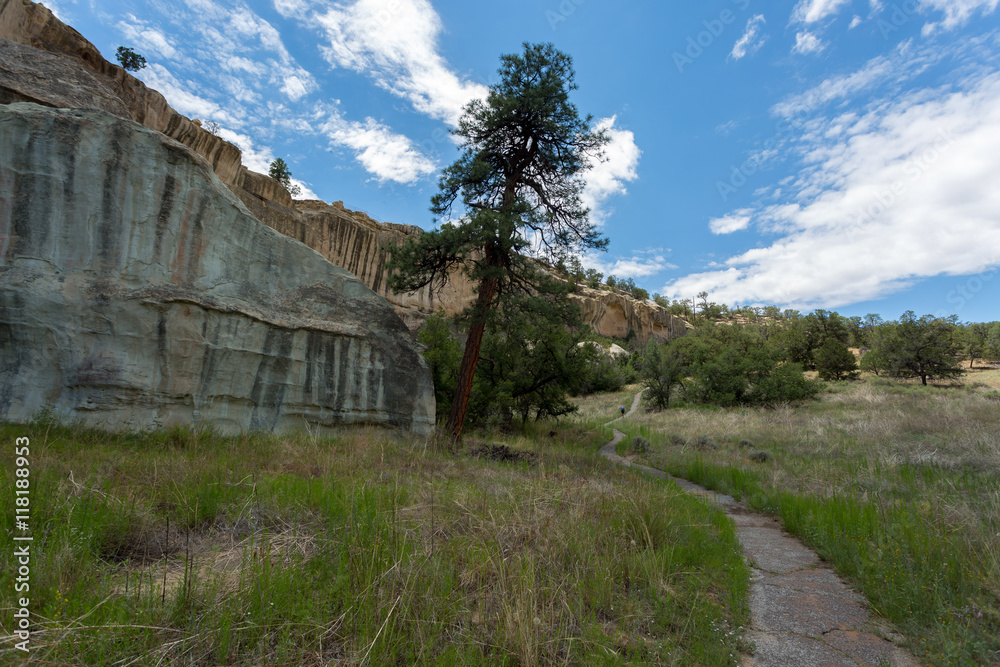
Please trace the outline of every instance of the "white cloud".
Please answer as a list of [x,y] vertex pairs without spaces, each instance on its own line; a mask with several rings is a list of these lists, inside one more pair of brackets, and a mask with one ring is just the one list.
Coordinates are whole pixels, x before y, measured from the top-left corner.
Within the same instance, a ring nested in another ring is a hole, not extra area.
[[978,11],[984,16],[996,10],[1000,0],[919,0],[922,9],[932,9],[944,13],[944,20],[939,23],[928,23],[923,30],[925,35],[940,29],[950,30],[967,23],[974,13]]
[[813,33],[806,31],[796,33],[796,42],[792,52],[805,55],[822,52],[825,49],[826,45],[822,40]]
[[304,0],[273,0],[273,4],[276,10],[285,18],[292,18],[303,19],[309,11],[309,4]]
[[456,125],[465,104],[472,99],[486,96],[485,86],[460,79],[449,67],[438,51],[438,36],[443,28],[438,14],[427,0],[357,0],[351,3],[339,3],[325,12],[308,19],[310,23],[316,22],[325,33],[329,43],[324,50],[324,56],[332,65],[353,70],[373,77],[377,84],[394,94],[407,99],[419,112]]
[[809,114],[832,101],[849,97],[885,81],[886,77],[895,70],[893,62],[884,56],[878,56],[867,63],[858,71],[850,74],[829,78],[802,94],[796,95],[772,107],[772,113],[782,118],[789,118]]
[[820,21],[828,16],[836,14],[841,8],[850,3],[850,0],[800,0],[793,10],[791,20],[792,23],[803,23],[808,24]]
[[298,101],[319,88],[312,75],[297,64],[286,48],[278,31],[244,4],[238,3],[233,6],[225,7],[210,0],[185,0],[189,13],[177,6],[173,19],[183,23],[192,40],[191,48],[198,49],[201,67],[213,61],[217,66],[205,68],[204,74],[210,79],[222,72],[239,72],[247,87],[255,87],[262,90],[279,90],[292,102]]
[[298,75],[292,74],[285,78],[281,89],[291,101],[296,101],[308,94],[310,87],[310,81],[303,81]]
[[126,39],[132,42],[131,47],[141,53],[171,60],[178,57],[178,51],[170,41],[158,30],[132,14],[128,14],[124,19],[117,22],[116,27]]
[[849,26],[849,29],[852,30],[857,27],[863,23],[863,19],[859,15],[855,15],[852,20]]
[[363,167],[381,181],[392,181],[405,184],[412,183],[435,172],[438,166],[420,151],[408,137],[394,133],[388,128],[369,118],[364,122],[348,121],[334,113],[320,128],[330,139],[336,145],[351,149]]
[[587,268],[592,268],[607,276],[613,275],[617,278],[641,278],[655,275],[667,270],[678,268],[673,264],[668,262],[665,256],[657,254],[638,254],[631,257],[620,257],[609,261],[604,255],[592,254],[582,258],[582,264]]
[[140,77],[148,86],[164,95],[170,105],[179,112],[192,118],[233,124],[237,122],[235,117],[217,103],[189,92],[194,86],[187,82],[181,82],[168,70],[160,64],[154,63],[138,73]]
[[710,220],[709,227],[713,234],[728,234],[746,229],[749,225],[752,219],[753,209],[740,209],[729,215],[723,217]]
[[[221,126],[217,132],[220,137],[238,146],[242,153],[242,164],[252,171],[263,174],[269,174],[270,164],[275,158],[273,151],[268,147],[264,146],[260,147],[256,146],[253,138],[246,134],[236,132]],[[318,199],[317,195],[311,190],[305,182],[293,177],[289,181],[300,188],[300,193],[294,199]]]
[[757,14],[748,20],[744,33],[735,43],[730,55],[735,60],[741,59],[747,55],[753,55],[762,47],[766,40],[766,36],[760,35],[762,28],[767,22],[762,14]]
[[[717,301],[728,303],[771,303],[801,308],[828,307],[876,299],[931,275],[970,275],[1000,264],[1000,190],[996,186],[996,174],[1000,169],[1000,74],[982,73],[963,89],[921,90],[860,115],[834,136],[814,135],[799,150],[809,156],[782,205],[757,207],[752,214],[762,225],[785,235],[770,246],[751,249],[724,262],[723,268],[690,275],[665,286],[664,291],[671,296],[709,291]],[[826,122],[846,123],[841,117]]]
[[637,169],[641,151],[636,144],[634,135],[631,131],[615,128],[616,116],[597,121],[594,129],[608,133],[609,141],[604,150],[604,157],[602,161],[591,161],[591,168],[584,173],[585,186],[582,196],[583,204],[591,210],[591,217],[599,224],[604,221],[605,213],[603,208],[606,201],[614,195],[626,193],[625,183],[635,180],[638,176]]

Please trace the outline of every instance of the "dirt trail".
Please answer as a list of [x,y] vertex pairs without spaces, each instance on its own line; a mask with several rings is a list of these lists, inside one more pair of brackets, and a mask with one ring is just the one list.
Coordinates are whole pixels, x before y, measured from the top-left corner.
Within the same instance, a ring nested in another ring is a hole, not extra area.
[[[812,551],[783,531],[776,519],[752,512],[730,496],[713,492],[688,481],[673,477],[660,470],[638,464],[616,454],[615,447],[626,435],[614,429],[614,439],[601,448],[601,454],[610,461],[674,482],[686,491],[718,504],[735,523],[739,541],[752,569],[750,596],[751,626],[745,637],[756,645],[754,655],[745,659],[743,664],[749,667],[775,667],[798,666],[833,667],[880,666],[907,667],[920,665],[914,657],[893,642],[900,640],[870,617],[864,597],[852,590]],[[633,414],[639,406],[642,392],[638,392],[627,415],[611,421],[609,425]]]

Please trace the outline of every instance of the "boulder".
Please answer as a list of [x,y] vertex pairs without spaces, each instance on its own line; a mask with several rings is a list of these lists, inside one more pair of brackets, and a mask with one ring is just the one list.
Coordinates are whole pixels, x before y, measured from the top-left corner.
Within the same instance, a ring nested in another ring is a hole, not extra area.
[[300,243],[261,224],[216,176],[211,165],[190,149],[160,133],[100,111],[60,110],[24,102],[0,106],[0,418],[25,421],[47,406],[61,416],[103,426],[187,423],[212,426],[221,431],[323,429],[344,425],[375,424],[428,435],[434,427],[434,394],[429,369],[404,325],[388,304],[356,277]]
[[607,353],[611,358],[616,359],[629,356],[629,352],[620,346],[613,343],[610,347]]

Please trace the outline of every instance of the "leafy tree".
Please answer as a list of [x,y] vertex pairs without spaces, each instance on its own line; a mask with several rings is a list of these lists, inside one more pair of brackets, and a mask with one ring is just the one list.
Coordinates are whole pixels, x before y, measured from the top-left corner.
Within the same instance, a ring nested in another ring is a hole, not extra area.
[[956,338],[955,316],[948,318],[938,318],[928,315],[918,318],[912,311],[907,311],[879,346],[879,351],[885,356],[890,373],[897,377],[919,377],[923,385],[927,385],[927,379],[959,377],[963,372],[958,363],[959,348]]
[[987,354],[989,343],[990,325],[987,323],[968,323],[963,328],[961,334],[961,343],[964,353],[969,359],[969,368],[972,369],[974,364],[975,359],[980,358]]
[[291,173],[288,166],[282,158],[278,157],[270,163],[269,170],[269,176],[274,179],[280,182],[292,196],[300,195],[301,190],[298,186],[291,183]]
[[888,372],[889,362],[885,354],[877,347],[868,350],[862,357],[859,364],[861,371],[870,372],[877,376],[884,372]]
[[822,346],[815,352],[815,366],[822,380],[832,380],[855,379],[858,374],[858,365],[854,354],[841,342],[832,337],[826,339]]
[[895,334],[895,323],[886,323],[876,314],[877,322],[869,314],[866,318],[866,331],[864,335],[866,343],[867,350],[862,350],[862,356],[859,364],[861,371],[870,372],[879,377],[882,373],[890,374],[890,361],[886,354],[889,345],[889,341]]
[[600,351],[590,364],[586,377],[574,393],[578,395],[586,395],[599,392],[607,392],[618,391],[630,377],[629,372],[628,360],[620,363]]
[[587,338],[579,307],[558,293],[541,295],[507,295],[491,313],[481,348],[481,362],[478,366],[468,412],[471,419],[484,422],[492,419],[507,423],[516,417],[523,423],[530,418],[558,417],[577,409],[567,400],[568,393],[581,393],[592,378],[593,367],[604,354],[591,345],[578,345]]
[[656,407],[660,409],[668,408],[671,394],[674,388],[682,386],[688,370],[688,364],[681,348],[676,344],[677,338],[665,345],[651,339],[647,344],[642,357],[640,374],[644,385],[647,389],[645,396]]
[[119,46],[116,52],[116,58],[123,69],[130,72],[139,71],[147,66],[147,62],[145,58],[129,47]]
[[454,134],[462,140],[462,155],[443,172],[430,210],[439,218],[451,215],[457,202],[461,202],[461,221],[443,223],[437,231],[415,236],[399,247],[390,247],[391,289],[410,292],[428,285],[441,286],[453,270],[462,270],[477,287],[478,297],[467,313],[470,325],[456,390],[446,427],[455,441],[460,441],[487,320],[501,295],[532,292],[542,278],[529,255],[533,242],[543,256],[554,257],[581,253],[592,248],[605,249],[607,242],[588,219],[588,211],[581,202],[583,182],[579,177],[608,140],[606,134],[590,130],[591,117],[581,118],[568,96],[576,87],[571,58],[548,44],[525,44],[523,53],[502,56],[498,83],[491,86],[486,100],[475,99],[466,106]]
[[993,360],[1000,359],[1000,322],[992,322],[989,326],[987,337],[985,356]]
[[807,368],[815,368],[815,354],[828,339],[833,339],[846,346],[850,338],[850,332],[847,321],[835,312],[819,309],[802,317],[789,320],[776,337],[777,343],[782,350],[787,360],[798,363]]
[[449,410],[456,384],[461,355],[461,344],[451,330],[450,321],[442,309],[439,312],[429,317],[418,332],[417,340],[425,346],[423,354],[430,368],[434,385],[438,413],[444,413]]
[[782,361],[780,353],[768,344],[756,327],[726,326],[710,326],[698,328],[693,336],[682,338],[678,342],[692,338],[688,353],[691,363],[692,383],[686,387],[686,394],[702,402],[728,407],[739,405],[768,405],[804,399],[814,395],[818,390],[817,384],[804,378],[801,365]]
[[641,301],[645,301],[649,299],[649,295],[648,291],[642,288],[638,287],[632,287],[632,296],[637,300]]
[[614,291],[618,286],[618,279],[613,275],[608,275],[605,284]]
[[593,289],[599,289],[603,278],[603,273],[591,268],[586,270],[585,274],[587,286]]

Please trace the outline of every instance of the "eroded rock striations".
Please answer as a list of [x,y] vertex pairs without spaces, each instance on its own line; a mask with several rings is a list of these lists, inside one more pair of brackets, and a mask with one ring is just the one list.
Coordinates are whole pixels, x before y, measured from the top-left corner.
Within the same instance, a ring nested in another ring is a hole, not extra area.
[[355,277],[303,245],[259,223],[196,153],[163,135],[102,111],[60,110],[27,103],[0,105],[0,387],[0,418],[25,420],[47,405],[60,414],[100,425],[210,424],[223,431],[329,427],[354,424],[380,424],[428,435],[434,426],[434,401],[429,370],[393,308]]

